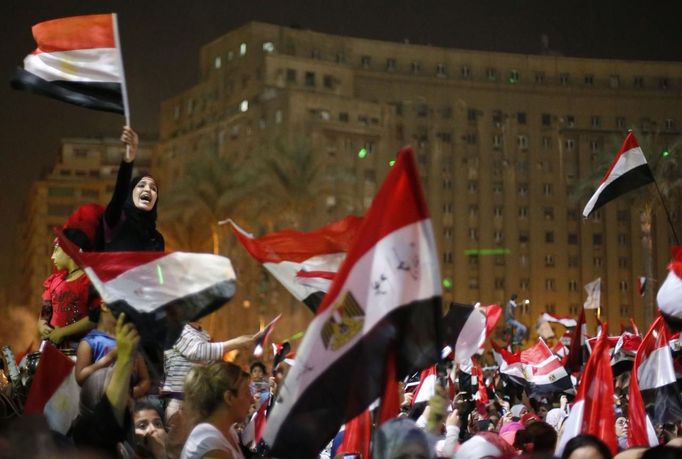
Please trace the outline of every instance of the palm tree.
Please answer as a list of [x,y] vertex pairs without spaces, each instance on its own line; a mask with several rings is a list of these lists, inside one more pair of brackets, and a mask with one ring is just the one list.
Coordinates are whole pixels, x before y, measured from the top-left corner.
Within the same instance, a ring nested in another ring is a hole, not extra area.
[[[682,138],[678,138],[669,144],[659,130],[643,132],[634,132],[655,179],[655,185],[649,185],[618,198],[627,200],[629,208],[640,216],[640,232],[645,276],[650,280],[654,278],[653,267],[653,249],[652,226],[656,213],[662,211],[667,214],[671,204],[678,207],[682,200]],[[611,141],[612,147],[603,149],[594,159],[592,174],[578,182],[572,193],[573,199],[587,197],[593,193],[614,158],[614,151],[618,151],[623,138],[614,136]],[[654,301],[654,288],[646,288],[644,296],[644,321],[647,326],[653,321]],[[673,231],[672,222],[669,222]]]
[[313,149],[308,141],[299,139],[291,142],[277,140],[263,148],[258,157],[256,168],[260,182],[260,188],[265,192],[260,194],[257,211],[268,230],[272,231],[279,225],[287,226],[302,230],[309,229],[321,204],[321,198],[325,199],[324,205],[330,213],[336,210],[343,211],[352,208],[349,204],[352,193],[352,176],[339,169],[329,170],[321,155]]
[[[246,207],[249,200],[253,198],[254,183],[248,162],[222,156],[214,152],[203,152],[187,163],[182,179],[170,190],[168,199],[163,199],[160,211],[162,228],[175,228],[176,233],[184,227],[186,234],[203,235],[199,243],[203,245],[207,237],[210,237],[213,254],[220,254],[220,233],[218,221],[242,208]],[[177,238],[177,240],[187,242],[187,238]]]

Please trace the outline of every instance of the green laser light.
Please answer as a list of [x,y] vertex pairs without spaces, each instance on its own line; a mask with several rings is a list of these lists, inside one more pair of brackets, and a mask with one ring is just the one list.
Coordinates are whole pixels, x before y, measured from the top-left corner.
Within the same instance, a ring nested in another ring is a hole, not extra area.
[[367,156],[367,152],[368,153],[366,148],[361,148],[358,152],[358,157],[361,158],[365,158]]

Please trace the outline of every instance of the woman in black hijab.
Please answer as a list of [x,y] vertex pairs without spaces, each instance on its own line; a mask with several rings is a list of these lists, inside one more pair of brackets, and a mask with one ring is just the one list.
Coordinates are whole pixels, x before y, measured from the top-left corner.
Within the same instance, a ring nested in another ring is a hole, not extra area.
[[127,147],[118,172],[116,184],[112,198],[105,211],[103,221],[103,251],[163,251],[165,247],[163,236],[156,229],[157,208],[158,200],[158,188],[154,178],[147,174],[131,179],[133,168],[133,163],[137,152],[138,142],[138,136],[130,127],[124,126],[121,140]]

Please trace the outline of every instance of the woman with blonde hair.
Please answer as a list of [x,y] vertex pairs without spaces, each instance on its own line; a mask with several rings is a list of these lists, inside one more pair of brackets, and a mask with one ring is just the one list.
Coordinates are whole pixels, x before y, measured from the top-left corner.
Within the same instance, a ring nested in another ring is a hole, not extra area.
[[185,381],[185,405],[195,421],[195,426],[189,436],[182,451],[181,459],[215,458],[236,459],[243,459],[235,424],[245,420],[253,400],[249,387],[250,375],[238,366],[228,362],[217,362],[202,366],[196,366],[189,372]]

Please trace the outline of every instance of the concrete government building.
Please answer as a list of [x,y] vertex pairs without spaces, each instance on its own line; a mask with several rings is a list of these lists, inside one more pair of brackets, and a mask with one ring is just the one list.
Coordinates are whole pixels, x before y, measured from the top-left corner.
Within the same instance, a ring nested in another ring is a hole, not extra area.
[[[350,213],[363,214],[402,145],[414,146],[433,221],[444,286],[444,301],[505,303],[512,293],[531,301],[517,315],[531,327],[542,312],[576,316],[585,300],[584,284],[602,278],[602,315],[615,333],[632,315],[642,329],[645,316],[637,279],[645,274],[639,215],[625,198],[613,201],[587,221],[580,214],[588,196],[573,200],[571,196],[578,183],[595,172],[593,164],[600,152],[614,158],[628,129],[634,129],[648,158],[667,149],[679,137],[682,123],[682,63],[605,60],[476,51],[387,42],[327,34],[254,22],[232,31],[201,48],[199,59],[200,82],[162,103],[158,145],[153,158],[153,172],[166,189],[181,177],[186,163],[204,150],[235,158],[256,155],[272,142],[306,139],[328,170],[353,174],[353,205],[338,208],[335,195],[320,196],[319,211],[304,223],[309,230]],[[254,283],[245,278],[234,301],[221,313],[225,317],[211,326],[215,335],[243,333],[257,325],[253,303],[261,302],[259,314],[269,320],[281,308],[292,318],[281,335],[303,329],[312,315],[280,289],[274,299],[262,294],[257,301]],[[653,227],[653,288],[664,280],[673,237],[664,214],[656,211]],[[223,234],[234,265],[247,271],[255,265],[227,232]],[[673,223],[680,229],[680,204],[672,209]],[[247,229],[257,231],[244,216]]]

